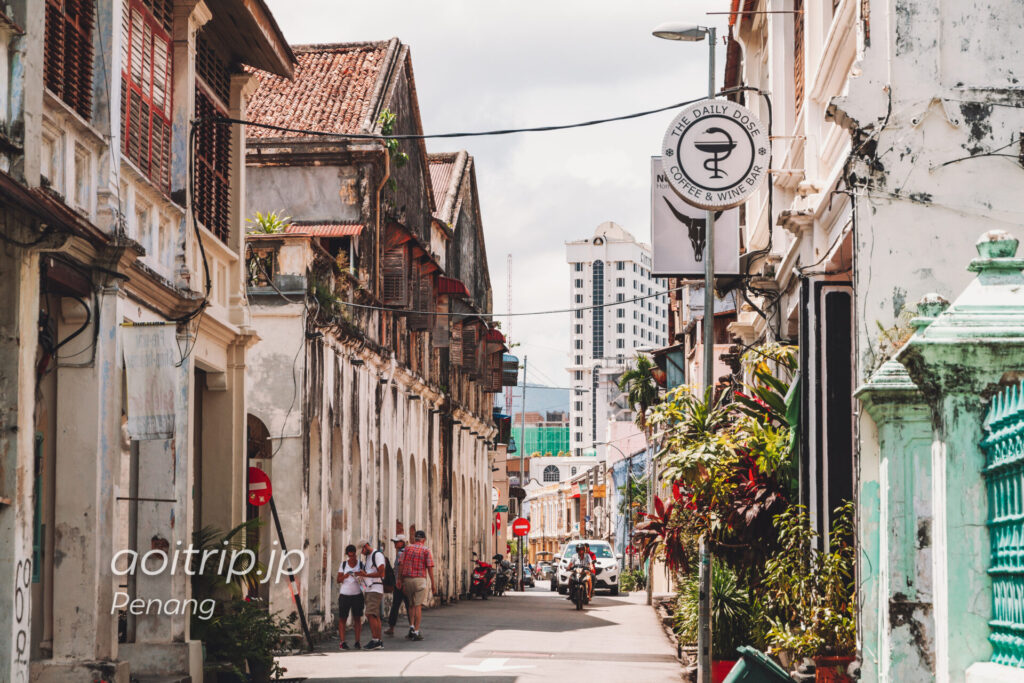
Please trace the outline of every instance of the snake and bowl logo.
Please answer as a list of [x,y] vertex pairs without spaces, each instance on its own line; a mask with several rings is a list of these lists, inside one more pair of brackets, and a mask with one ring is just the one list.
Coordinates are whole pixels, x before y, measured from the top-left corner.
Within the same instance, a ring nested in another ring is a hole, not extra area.
[[753,112],[742,106],[727,100],[710,99],[696,103],[681,111],[668,127],[663,140],[662,163],[670,184],[683,199],[692,205],[708,210],[730,208],[746,201],[762,182],[768,171],[769,145],[768,134]]

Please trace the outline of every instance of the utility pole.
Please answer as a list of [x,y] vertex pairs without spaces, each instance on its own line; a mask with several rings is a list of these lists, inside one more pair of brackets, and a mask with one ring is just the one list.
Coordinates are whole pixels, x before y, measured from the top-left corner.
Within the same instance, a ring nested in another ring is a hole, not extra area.
[[[525,483],[524,466],[526,454],[525,429],[526,423],[526,403],[527,379],[527,355],[523,356],[523,379],[522,402],[521,427],[520,467],[519,484],[525,495]],[[523,591],[524,547],[524,536],[518,536],[519,553],[518,572],[517,582],[519,591]],[[519,499],[519,516],[523,518],[523,504],[526,496]]]
[[[705,533],[699,542],[699,578],[698,641],[698,683],[711,683],[711,586],[712,560],[709,548],[709,539]],[[713,209],[706,213],[706,233],[704,257],[705,271],[704,324],[704,387],[711,400],[714,400],[714,228],[715,215]],[[709,75],[708,94],[709,100],[715,98],[715,55],[716,31],[714,27],[707,27],[709,42]]]

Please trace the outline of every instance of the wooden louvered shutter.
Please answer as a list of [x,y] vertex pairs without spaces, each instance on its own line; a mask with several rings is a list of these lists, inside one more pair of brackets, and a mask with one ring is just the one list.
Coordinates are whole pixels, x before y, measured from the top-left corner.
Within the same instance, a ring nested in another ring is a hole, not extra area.
[[488,354],[487,381],[487,392],[498,393],[502,391],[503,369],[503,353],[500,351]]
[[214,123],[212,119],[227,116],[230,97],[230,69],[228,63],[220,57],[211,44],[200,35],[197,40],[195,116],[201,121],[196,138],[194,202],[200,222],[223,242],[228,242],[230,237],[231,126]]
[[451,363],[460,366],[463,364],[463,327],[461,323],[452,321],[450,331],[450,346],[449,357]]
[[479,326],[476,324],[466,324],[463,329],[462,360],[461,365],[473,375],[477,374],[476,354],[480,339],[478,337]]
[[92,34],[95,17],[94,0],[46,0],[44,42],[44,85],[87,121],[91,120],[92,106],[93,47]]
[[422,276],[413,283],[413,309],[422,312],[409,315],[409,329],[416,331],[425,331],[430,329],[433,317],[432,312],[434,304],[433,297],[433,281],[431,276]]
[[435,315],[434,322],[431,334],[431,343],[433,348],[448,348],[450,343],[449,327],[450,321],[450,316],[446,315]]
[[172,49],[170,34],[170,0],[150,0],[144,3],[137,0],[125,0],[122,21],[122,55],[121,130],[123,154],[165,194],[170,192],[171,153],[170,148],[171,125]]
[[382,300],[386,305],[403,306],[407,304],[409,288],[408,283],[408,270],[407,251],[404,246],[399,246],[386,251],[382,260]]
[[795,100],[794,117],[798,116],[803,105],[805,72],[804,65],[804,16],[802,12],[804,4],[803,0],[794,0],[794,44],[793,48],[794,70],[794,96]]

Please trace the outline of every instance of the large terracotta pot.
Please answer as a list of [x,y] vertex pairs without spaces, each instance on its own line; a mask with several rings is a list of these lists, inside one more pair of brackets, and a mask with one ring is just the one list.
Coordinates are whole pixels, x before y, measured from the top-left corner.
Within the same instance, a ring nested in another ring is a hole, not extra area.
[[713,660],[711,670],[711,683],[722,683],[736,664],[738,660]]
[[851,677],[847,675],[847,667],[855,658],[848,656],[829,656],[825,657],[814,657],[815,667],[815,683],[853,683]]

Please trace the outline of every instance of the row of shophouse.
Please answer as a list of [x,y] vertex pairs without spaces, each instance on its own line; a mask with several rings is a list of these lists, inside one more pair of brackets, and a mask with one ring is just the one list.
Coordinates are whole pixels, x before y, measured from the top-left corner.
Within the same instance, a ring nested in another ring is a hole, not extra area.
[[[907,0],[731,0],[724,88],[771,126],[771,177],[740,210],[741,278],[721,278],[714,317],[718,384],[743,381],[737,356],[752,345],[779,340],[799,347],[799,492],[824,540],[832,512],[843,500],[855,500],[857,512],[859,653],[864,681],[1022,680],[1024,622],[1017,555],[1021,533],[1019,473],[1019,400],[1010,388],[1024,368],[1018,337],[1020,262],[1012,258],[1024,215],[1019,197],[1024,177],[1021,138],[1024,122],[1023,60],[1011,37],[1023,20],[1020,3],[1009,0],[965,4]],[[670,346],[655,354],[672,384],[700,384],[704,316],[700,286],[674,280],[670,309]],[[981,234],[978,258],[966,268]]]
[[[200,674],[202,644],[190,638],[189,614],[122,614],[111,606],[116,592],[148,600],[185,600],[192,590],[185,571],[121,576],[111,560],[119,550],[167,552],[186,545],[203,528],[226,530],[258,517],[261,554],[278,541],[266,507],[250,505],[246,493],[250,466],[269,474],[286,544],[304,555],[298,591],[312,630],[329,629],[334,619],[332,575],[344,545],[364,536],[384,545],[393,533],[424,529],[436,555],[441,601],[463,594],[472,551],[482,551],[489,532],[490,458],[496,432],[489,395],[501,390],[504,338],[490,321],[491,293],[473,159],[465,152],[429,155],[422,140],[330,138],[219,122],[217,116],[341,134],[422,133],[409,49],[399,41],[290,48],[263,2],[171,0],[13,0],[0,15],[0,290],[0,671],[0,681],[127,681],[130,676]],[[269,583],[259,589],[274,612],[295,609],[288,585]],[[285,230],[254,233],[248,220],[258,211],[292,218]]]

